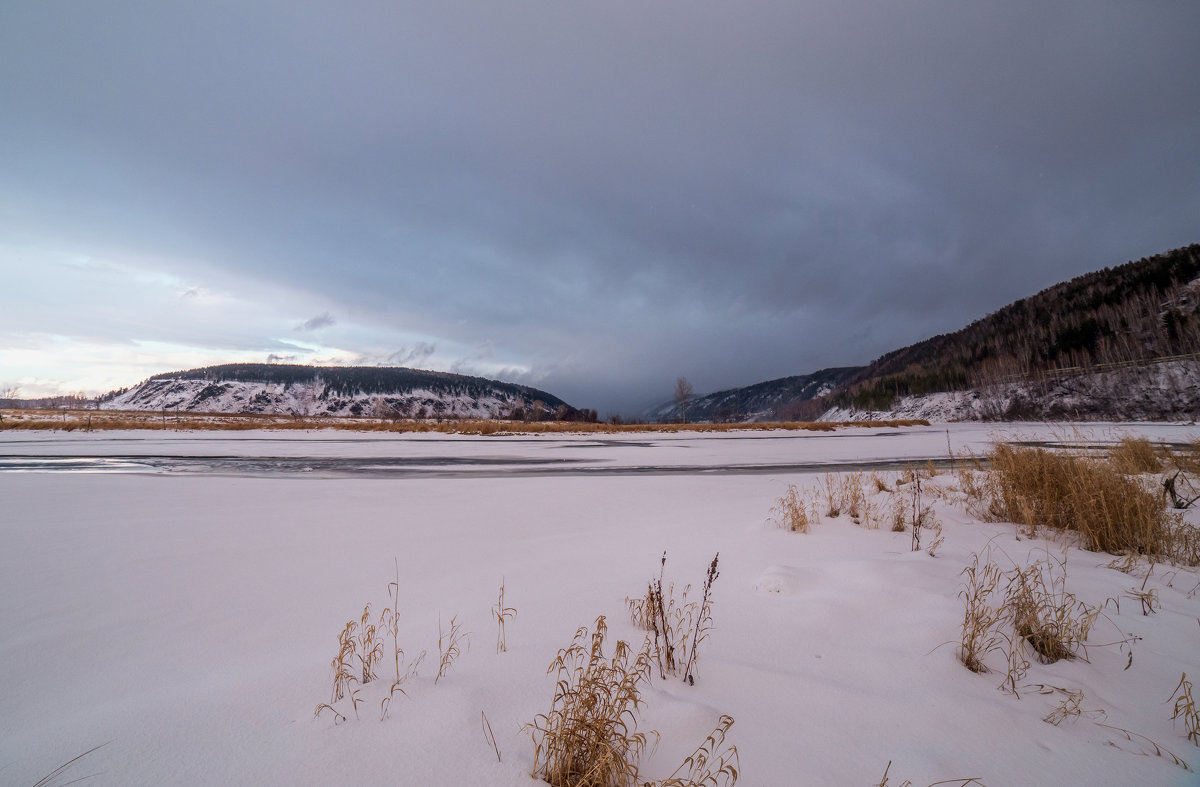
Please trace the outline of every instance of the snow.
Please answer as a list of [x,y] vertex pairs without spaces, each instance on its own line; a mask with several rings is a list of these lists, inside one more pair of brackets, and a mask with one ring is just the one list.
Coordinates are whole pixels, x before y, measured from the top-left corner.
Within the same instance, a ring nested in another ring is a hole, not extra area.
[[[1012,525],[979,522],[946,500],[935,504],[947,540],[936,556],[910,551],[910,534],[856,527],[844,516],[820,521],[808,534],[787,533],[768,522],[769,509],[790,483],[809,490],[822,476],[794,469],[809,464],[946,457],[946,444],[983,453],[996,429],[975,423],[908,429],[852,429],[829,433],[645,434],[487,438],[306,433],[0,433],[0,457],[126,455],[428,459],[428,473],[373,477],[316,473],[156,472],[0,472],[0,618],[4,711],[0,716],[0,782],[30,785],[58,765],[99,744],[70,774],[99,773],[90,784],[531,784],[532,746],[523,726],[549,709],[554,679],[545,669],[578,629],[606,614],[611,639],[643,640],[626,614],[624,598],[641,593],[666,550],[668,577],[697,586],[713,553],[720,552],[712,635],[702,648],[695,687],[653,678],[640,727],[662,732],[662,743],[641,769],[644,780],[667,777],[726,712],[737,719],[728,739],[740,748],[741,785],[876,784],[891,759],[890,784],[978,776],[986,784],[1195,784],[1198,777],[1084,717],[1057,727],[1041,721],[1058,701],[1026,690],[1019,699],[996,689],[1002,674],[972,674],[955,659],[962,567],[990,544],[998,559],[1025,562],[1062,544],[1017,539]],[[1105,723],[1144,735],[1199,768],[1200,754],[1171,723],[1168,696],[1183,671],[1200,677],[1200,575],[1159,565],[1146,583],[1160,595],[1162,609],[1148,617],[1127,597],[1098,624],[1085,660],[1033,666],[1025,681],[1084,690],[1083,708],[1105,710]],[[313,720],[315,704],[328,701],[337,633],[369,603],[382,610],[399,567],[402,648],[431,653],[384,722],[378,715],[387,680],[364,686],[361,718],[335,725],[329,715]],[[1142,579],[1106,568],[1110,556],[1068,551],[1069,588],[1089,604],[1120,596]],[[1165,423],[1082,426],[1078,439],[1107,441],[1126,433],[1179,442],[1197,438],[1197,428]],[[471,635],[471,647],[435,687],[438,623],[457,613]],[[502,577],[518,616],[507,624],[508,653],[495,654],[496,627],[489,614]],[[1024,439],[1062,439],[1063,431],[1031,424],[1007,424],[1003,433]],[[1140,637],[1129,670],[1120,646],[1100,646],[1132,634]],[[483,738],[481,711],[494,729],[502,763]],[[468,459],[446,475],[437,460]]]
[[832,408],[821,416],[823,421],[914,419],[923,419],[935,422],[982,420],[999,421],[1021,418],[1046,418],[1056,420],[1195,420],[1200,413],[1200,360],[1191,357],[1068,376],[1058,379],[1001,383],[980,388],[901,397],[888,411],[873,411],[850,408]]
[[381,410],[389,413],[395,408],[405,408],[408,413],[423,408],[432,413],[439,406],[445,414],[466,418],[496,418],[506,416],[514,406],[528,404],[519,397],[494,385],[484,396],[440,392],[425,388],[414,388],[385,395],[360,393],[342,396],[328,393],[324,382],[319,379],[288,384],[199,379],[195,380],[150,379],[102,403],[102,409],[152,411],[164,410],[230,413],[255,413],[311,415],[368,415]]

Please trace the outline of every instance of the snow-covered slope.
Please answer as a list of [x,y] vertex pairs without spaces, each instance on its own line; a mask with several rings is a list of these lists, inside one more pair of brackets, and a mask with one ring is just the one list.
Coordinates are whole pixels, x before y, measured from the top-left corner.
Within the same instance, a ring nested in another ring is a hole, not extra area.
[[832,408],[821,417],[827,421],[921,418],[932,421],[1093,420],[1159,420],[1192,421],[1200,417],[1200,360],[1191,359],[1165,362],[1051,380],[1013,382],[976,389],[902,397],[889,410],[868,410],[852,408]]
[[550,412],[566,404],[553,395],[529,387],[460,375],[405,369],[366,369],[359,375],[353,367],[271,367],[265,364],[239,367],[217,367],[155,376],[128,390],[102,398],[101,409],[257,413],[311,415],[497,418],[509,416],[515,409],[530,409],[539,401]]

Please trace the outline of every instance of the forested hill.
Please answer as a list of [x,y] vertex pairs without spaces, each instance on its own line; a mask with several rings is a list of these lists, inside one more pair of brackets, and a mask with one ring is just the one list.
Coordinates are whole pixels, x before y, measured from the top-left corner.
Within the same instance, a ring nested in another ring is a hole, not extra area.
[[280,364],[248,363],[244,364],[226,364],[154,375],[149,380],[198,380],[267,383],[288,386],[298,383],[319,381],[329,394],[343,396],[362,394],[398,394],[420,389],[455,395],[480,396],[496,390],[505,391],[532,401],[539,400],[551,408],[564,404],[561,399],[545,391],[518,384],[506,383],[479,377],[443,372],[421,370],[403,367],[339,366],[313,366]]
[[675,421],[682,420],[716,422],[738,422],[775,419],[789,416],[787,408],[828,394],[850,379],[862,367],[841,367],[821,370],[810,374],[792,376],[758,383],[743,387],[719,391],[690,399],[684,410],[677,401],[664,403],[646,412],[644,417],[656,421]]
[[1121,365],[1200,352],[1200,245],[1194,245],[1076,277],[1013,303],[953,333],[941,335],[883,355],[853,376],[831,401],[863,409],[886,410],[900,396],[960,390],[1066,372],[1082,373],[1111,364]]
[[573,420],[595,417],[588,411],[578,411],[550,393],[532,387],[471,376],[398,367],[325,367],[255,363],[251,364],[227,364],[159,374],[130,389],[101,396],[102,407],[114,409],[176,409],[192,411],[290,413],[305,415],[372,415],[412,417],[522,417],[536,409],[538,415]]

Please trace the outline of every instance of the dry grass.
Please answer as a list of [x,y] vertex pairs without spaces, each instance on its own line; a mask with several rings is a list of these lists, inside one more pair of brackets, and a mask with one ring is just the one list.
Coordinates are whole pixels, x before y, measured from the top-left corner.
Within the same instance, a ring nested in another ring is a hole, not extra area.
[[693,626],[697,612],[696,602],[687,600],[691,585],[685,586],[677,599],[675,582],[664,585],[666,555],[665,551],[660,558],[660,576],[648,582],[645,594],[637,599],[625,598],[634,625],[652,634],[652,643],[655,660],[662,678],[676,674],[679,663],[685,658],[688,643],[687,636]]
[[[644,702],[640,693],[652,670],[649,638],[635,655],[625,641],[618,641],[611,658],[603,654],[607,628],[604,616],[599,616],[590,633],[586,627],[579,628],[571,645],[558,653],[546,672],[556,674],[556,688],[549,713],[537,715],[528,727],[536,750],[533,776],[558,787],[733,787],[741,771],[737,746],[724,746],[728,731],[734,724],[733,718],[723,714],[715,728],[669,777],[653,782],[639,782],[639,763],[649,747],[651,737],[657,747],[659,733],[638,731],[639,712]],[[709,575],[716,579],[715,557]]]
[[[1086,656],[1086,641],[1102,610],[1082,601],[1066,589],[1067,574],[1065,558],[1055,558],[1048,553],[1045,559],[1003,573],[991,559],[990,554],[983,562],[977,554],[972,554],[972,562],[963,570],[964,586],[958,595],[965,605],[958,657],[967,668],[977,673],[990,672],[984,658],[998,649],[1005,651],[1004,677],[999,688],[1019,697],[1019,687],[1031,666],[1027,652],[1043,664]],[[1130,645],[1133,641],[1126,637],[1115,644]]]
[[1088,634],[1099,614],[1099,608],[1088,605],[1066,590],[1066,561],[1048,557],[1046,561],[1038,561],[1022,569],[1018,568],[1011,573],[1004,603],[1007,615],[1020,640],[1030,645],[1041,663],[1050,664],[1059,660],[1075,658],[1083,648]]
[[841,513],[841,501],[840,484],[836,475],[827,473],[823,477],[820,482],[820,486],[821,494],[825,501],[825,507],[824,515],[831,518],[837,518]]
[[506,637],[506,621],[515,618],[518,613],[516,608],[506,606],[505,597],[505,583],[502,577],[497,603],[491,610],[493,618],[497,621],[498,628],[496,653],[507,652]]
[[488,720],[485,712],[481,711],[481,727],[484,735],[485,741],[491,745],[497,757],[498,763],[502,761],[501,753],[498,746],[494,733]]
[[283,414],[89,410],[3,410],[0,429],[35,430],[201,430],[304,430],[327,429],[363,432],[425,433],[430,432],[478,435],[580,433],[713,432],[781,430],[825,432],[847,427],[890,428],[929,425],[925,420],[907,420],[860,422],[799,422],[789,421],[727,424],[625,424],[545,421],[531,422],[488,419],[398,420],[362,417],[300,416]]
[[683,680],[690,685],[694,685],[694,676],[698,652],[699,644],[706,640],[713,626],[712,615],[712,586],[719,574],[718,565],[720,553],[716,553],[708,568],[702,588],[701,600],[698,612],[695,616],[695,623],[691,633],[691,643],[686,652]]
[[789,484],[785,493],[780,497],[771,511],[772,519],[778,526],[791,532],[809,533],[810,523],[806,504],[795,485]]
[[[1041,448],[1022,448],[998,443],[989,456],[991,470],[981,487],[990,519],[1019,523],[1030,533],[1043,526],[1078,533],[1086,549],[1117,554],[1130,552],[1173,559],[1194,529],[1183,525],[1179,518],[1168,514],[1159,495],[1149,491],[1136,480],[1121,473],[1105,461],[1049,451]],[[1181,556],[1190,561],[1185,548]]]
[[439,630],[438,645],[440,657],[438,671],[434,681],[435,686],[440,679],[446,675],[453,664],[465,649],[469,649],[469,634],[463,631],[455,615],[451,618],[448,631],[443,631],[441,620],[439,616]]
[[[1191,771],[1190,766],[1183,759],[1161,746],[1150,738],[1123,728],[1099,722],[1093,722],[1096,726],[1116,733],[1126,741],[1139,747],[1142,751],[1136,752],[1147,756],[1152,755],[1169,759],[1176,765],[1186,771]],[[1119,745],[1110,741],[1110,744],[1119,749]]]
[[[869,498],[865,481],[865,474],[861,472],[849,472],[839,474],[827,473],[819,481],[813,502],[814,518],[819,518],[821,510],[828,518],[836,518],[845,513],[855,524],[877,530],[880,524],[879,506]],[[891,492],[881,478],[872,473],[872,483],[875,494],[882,489]]]
[[[578,630],[571,645],[560,651],[547,670],[557,676],[555,692],[549,713],[538,715],[529,727],[535,748],[534,776],[556,787],[629,787],[637,783],[639,762],[648,745],[648,734],[637,731],[638,711],[642,705],[641,686],[649,679],[651,667],[649,640],[635,655],[625,641],[618,641],[611,659],[604,655],[604,645],[607,629],[604,615],[595,620],[592,633],[584,626]],[[657,745],[658,734],[651,731],[653,736]]]
[[1183,472],[1193,476],[1200,475],[1200,440],[1191,441],[1189,446],[1181,450],[1171,451],[1168,456],[1169,464]]
[[1125,592],[1125,596],[1139,601],[1142,609],[1143,616],[1147,616],[1156,612],[1156,607],[1160,604],[1157,590],[1153,588],[1147,590],[1146,585],[1152,573],[1155,565],[1151,564],[1144,578],[1140,588],[1132,588]]
[[407,662],[404,650],[400,647],[398,638],[400,591],[398,561],[394,560],[396,572],[394,581],[388,584],[388,593],[391,606],[383,610],[380,617],[380,626],[386,633],[391,634],[394,666],[394,675],[387,697],[382,698],[380,712],[381,720],[388,718],[391,705],[397,693],[407,696],[404,686],[415,674],[426,654],[422,650],[412,662]]
[[1003,609],[999,606],[992,606],[990,602],[1002,576],[998,567],[989,560],[980,568],[978,554],[972,554],[973,562],[961,572],[966,577],[964,589],[957,594],[964,603],[964,617],[962,625],[960,647],[958,653],[959,660],[970,670],[977,673],[983,673],[988,671],[983,659],[989,653],[999,648],[1001,638],[995,629],[1003,617]]
[[719,554],[715,555],[706,572],[700,602],[687,600],[692,585],[687,585],[676,599],[674,581],[664,586],[666,555],[665,551],[660,560],[660,576],[648,583],[645,594],[636,598],[625,598],[633,625],[652,634],[651,642],[654,659],[661,678],[682,673],[682,679],[690,684],[694,684],[694,670],[700,643],[706,640],[712,628],[712,585],[719,574],[718,568]]
[[866,498],[863,488],[863,473],[859,472],[841,474],[840,488],[841,508],[845,511],[855,524],[862,524],[866,506]]
[[358,645],[356,654],[361,671],[361,683],[365,684],[377,678],[376,667],[378,662],[382,659],[384,652],[384,647],[375,624],[370,623],[370,603],[364,607],[359,626]]
[[1167,701],[1175,700],[1172,719],[1173,722],[1183,719],[1187,733],[1187,739],[1195,745],[1200,747],[1200,712],[1197,708],[1192,692],[1192,685],[1184,672],[1179,683]]
[[[979,787],[987,787],[978,777],[969,777],[967,778],[960,778],[938,781],[930,784],[929,787],[937,787],[940,785],[957,785],[960,787],[967,787],[970,785],[976,785]],[[873,787],[891,787],[888,776],[893,761],[889,761],[880,782],[876,783]],[[911,780],[905,780],[896,787],[912,787],[913,783]]]
[[[59,778],[63,776],[77,763],[84,758],[107,745],[106,743],[88,750],[57,767],[32,785],[35,787],[55,787],[58,783]],[[69,781],[62,783],[64,786],[85,781],[101,775],[97,773],[73,778]]]
[[354,714],[358,719],[358,705],[363,701],[359,696],[359,687],[377,678],[375,668],[384,651],[382,641],[378,638],[376,625],[370,623],[370,605],[366,604],[359,622],[348,620],[338,637],[338,653],[331,662],[331,671],[333,678],[330,702],[316,705],[314,716],[318,717],[326,711],[332,712],[336,724],[347,719],[337,708],[332,704],[349,697]]
[[1147,473],[1159,473],[1162,469],[1162,463],[1159,450],[1147,438],[1137,438],[1125,436],[1109,451],[1109,460],[1118,472],[1129,475],[1135,475]]
[[381,720],[387,718],[391,703],[397,693],[405,694],[404,686],[415,674],[425,655],[423,650],[413,661],[408,662],[398,640],[399,618],[399,576],[397,563],[395,581],[388,583],[390,606],[383,609],[376,624],[371,622],[371,604],[366,604],[359,619],[347,622],[338,637],[338,652],[331,662],[332,687],[330,701],[316,705],[314,717],[319,718],[326,713],[332,714],[335,724],[346,721],[347,717],[335,704],[348,698],[355,717],[359,719],[358,706],[366,700],[360,697],[361,686],[378,679],[378,667],[386,652],[384,638],[390,634],[394,665],[394,677],[386,697],[382,699],[380,711]]
[[722,715],[715,729],[706,738],[704,742],[667,778],[655,783],[655,787],[732,787],[739,778],[740,764],[737,747],[732,745],[722,750],[727,733],[734,723],[734,719],[727,715]]
[[1074,721],[1081,717],[1092,719],[1098,718],[1103,719],[1108,716],[1103,709],[1084,709],[1081,704],[1085,698],[1082,690],[1071,690],[1060,687],[1044,684],[1037,684],[1032,687],[1040,694],[1051,696],[1060,696],[1062,700],[1042,720],[1057,727],[1067,720]]

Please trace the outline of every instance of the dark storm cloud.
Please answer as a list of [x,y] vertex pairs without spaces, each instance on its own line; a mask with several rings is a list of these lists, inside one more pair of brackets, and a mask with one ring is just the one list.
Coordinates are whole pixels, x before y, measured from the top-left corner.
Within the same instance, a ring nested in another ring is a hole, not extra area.
[[676,375],[687,374],[702,391],[867,360],[897,346],[951,329],[1063,278],[1194,241],[1200,207],[1195,31],[1200,29],[1200,6],[1190,2],[774,2],[519,2],[508,3],[178,4],[9,4],[0,14],[0,176],[0,220],[19,234],[150,250],[319,293],[358,320],[477,347],[457,364],[521,361],[531,381],[581,406],[620,407],[668,397]]

